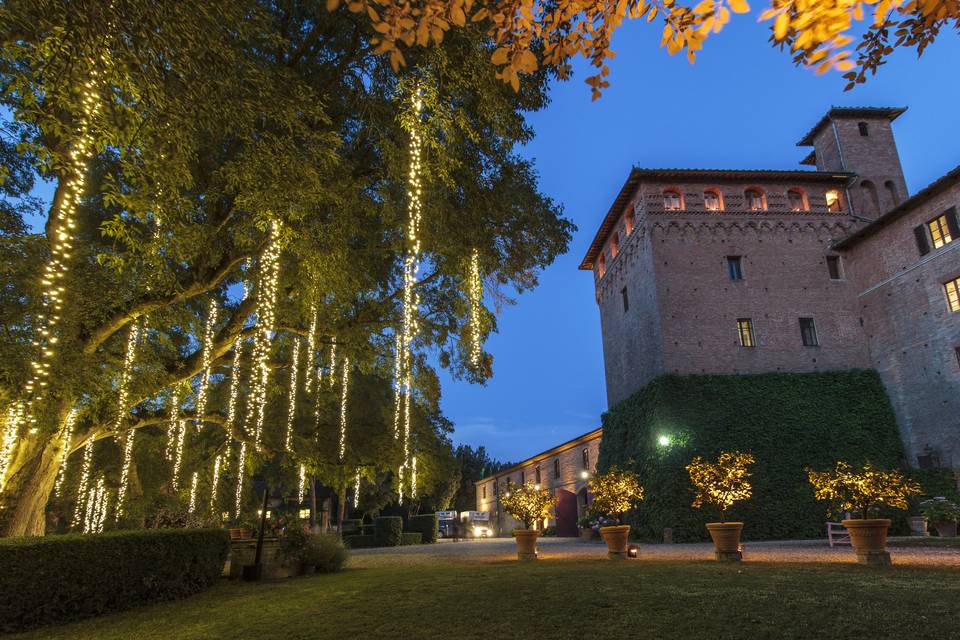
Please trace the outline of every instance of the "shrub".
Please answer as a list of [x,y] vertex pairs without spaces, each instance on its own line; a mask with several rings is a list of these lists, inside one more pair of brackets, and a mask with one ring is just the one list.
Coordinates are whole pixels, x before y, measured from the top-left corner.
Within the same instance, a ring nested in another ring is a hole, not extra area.
[[858,465],[868,461],[886,468],[896,467],[903,456],[897,424],[878,376],[872,370],[792,374],[661,376],[605,413],[598,471],[604,472],[614,465],[635,471],[646,491],[646,500],[626,518],[644,539],[660,539],[664,528],[672,528],[675,542],[707,540],[705,525],[711,514],[690,508],[693,495],[685,467],[695,455],[714,459],[723,450],[750,451],[757,460],[752,469],[753,498],[732,506],[729,518],[748,523],[743,535],[747,539],[788,539],[821,537],[825,534],[826,506],[816,501],[804,469],[832,467],[839,458]]
[[148,603],[187,596],[209,587],[221,576],[229,547],[229,533],[220,529],[164,529],[160,530],[119,531],[95,535],[72,534],[38,538],[13,538],[0,540],[0,554],[3,558],[3,569],[0,573],[0,592],[8,595],[0,600],[0,631],[8,632],[125,610]]
[[594,513],[622,518],[623,514],[643,500],[644,496],[644,491],[636,474],[630,471],[623,471],[614,465],[606,472],[595,476],[589,483],[593,498],[591,509]]
[[375,532],[375,528],[373,524],[362,524],[362,535],[368,535],[373,536]]
[[351,535],[344,537],[344,543],[347,548],[352,549],[370,548],[378,546],[374,535]]
[[960,506],[944,497],[940,496],[922,502],[919,504],[922,515],[927,518],[929,522],[936,524],[953,522],[954,523],[960,522]]
[[557,535],[555,526],[548,526],[543,530],[541,535],[545,537],[554,537]]
[[305,564],[315,566],[317,573],[328,573],[340,571],[346,561],[348,553],[344,543],[335,535],[323,534],[308,536],[301,560]]
[[403,532],[401,535],[401,546],[417,545],[421,544],[422,539],[422,535],[418,532]]
[[909,507],[908,497],[921,494],[920,484],[906,477],[899,471],[889,471],[876,468],[867,463],[860,469],[855,469],[845,462],[838,460],[834,471],[822,471],[808,470],[809,481],[815,489],[815,498],[830,503],[832,513],[852,512],[865,519],[876,515],[882,506],[905,511]]
[[726,522],[727,510],[737,502],[749,499],[752,494],[752,486],[747,478],[752,475],[748,468],[756,461],[751,454],[739,452],[720,452],[716,462],[710,462],[696,455],[686,467],[695,491],[695,496],[692,506],[696,508],[713,507],[719,515],[721,523]]
[[548,517],[557,500],[552,491],[548,489],[540,489],[538,485],[527,483],[521,486],[516,485],[508,481],[499,498],[503,509],[516,519],[523,523],[523,527],[527,530],[532,529],[533,524]]
[[342,527],[344,533],[362,532],[362,519],[344,519],[342,522]]
[[376,546],[399,546],[401,543],[403,520],[401,516],[380,516],[375,519],[374,525],[375,527],[374,534]]
[[289,560],[296,562],[305,562],[304,558],[309,540],[312,536],[304,531],[303,527],[294,526],[289,528],[279,540],[280,550],[284,557]]
[[439,522],[435,514],[425,514],[410,517],[407,522],[407,530],[411,532],[419,532],[422,536],[422,542],[427,544],[436,542],[439,534]]

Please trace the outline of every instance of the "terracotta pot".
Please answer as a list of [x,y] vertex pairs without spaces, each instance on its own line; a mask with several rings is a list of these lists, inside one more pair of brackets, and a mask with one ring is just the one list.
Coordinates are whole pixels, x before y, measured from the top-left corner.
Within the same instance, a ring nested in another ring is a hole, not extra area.
[[958,523],[954,522],[939,522],[934,524],[934,526],[937,530],[940,537],[956,537],[958,532]]
[[579,534],[581,541],[587,542],[593,540],[593,530],[590,528],[581,528]]
[[892,521],[888,519],[851,519],[842,521],[843,526],[848,530],[854,550],[859,553],[884,552],[886,547],[887,533]]
[[742,557],[742,548],[740,543],[741,535],[744,523],[740,522],[727,522],[725,523],[707,523],[706,525],[715,546],[716,556],[717,560],[740,560]]
[[524,529],[517,529],[512,532],[516,540],[517,547],[518,559],[523,560],[533,560],[537,559],[537,541],[540,531]]
[[928,536],[928,522],[926,518],[922,516],[907,517],[910,533],[913,536]]
[[614,526],[600,527],[599,531],[607,546],[608,550],[608,557],[617,559],[626,558],[629,533],[630,529],[630,525],[618,525]]

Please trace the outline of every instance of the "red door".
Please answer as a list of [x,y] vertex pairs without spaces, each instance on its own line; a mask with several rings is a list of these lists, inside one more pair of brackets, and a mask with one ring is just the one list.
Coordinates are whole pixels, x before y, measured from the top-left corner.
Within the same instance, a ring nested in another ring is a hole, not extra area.
[[577,522],[578,512],[576,495],[564,489],[557,489],[556,493],[558,500],[555,510],[556,516],[556,528],[557,536],[564,537],[575,537],[578,535]]

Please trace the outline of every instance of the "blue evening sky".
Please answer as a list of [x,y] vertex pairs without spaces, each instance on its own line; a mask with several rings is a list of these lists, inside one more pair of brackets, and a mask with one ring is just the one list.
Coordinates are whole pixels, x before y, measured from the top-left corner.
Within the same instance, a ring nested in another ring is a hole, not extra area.
[[910,193],[914,193],[960,163],[960,83],[956,82],[960,40],[948,31],[918,60],[912,51],[897,52],[875,78],[851,92],[843,92],[844,82],[837,72],[823,76],[792,66],[789,56],[769,47],[767,30],[751,16],[738,16],[723,32],[711,38],[693,66],[659,48],[660,27],[631,22],[615,36],[611,87],[599,101],[591,103],[583,66],[573,81],[553,85],[551,106],[529,117],[537,137],[522,153],[537,161],[542,191],[563,205],[566,213],[579,227],[568,252],[542,273],[539,287],[505,310],[499,320],[500,331],[486,345],[494,357],[494,378],[482,387],[444,378],[442,409],[456,423],[455,442],[483,446],[497,459],[517,461],[597,427],[606,402],[599,320],[590,274],[576,268],[631,166],[707,168],[803,168],[796,163],[808,152],[794,145],[830,106],[909,106],[894,128]]

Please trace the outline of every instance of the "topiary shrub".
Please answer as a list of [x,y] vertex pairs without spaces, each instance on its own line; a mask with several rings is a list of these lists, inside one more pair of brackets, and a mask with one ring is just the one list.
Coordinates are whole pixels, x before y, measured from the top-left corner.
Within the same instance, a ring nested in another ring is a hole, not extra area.
[[94,535],[71,534],[45,537],[0,539],[0,553],[3,569],[0,573],[0,591],[10,596],[0,599],[0,631],[10,632],[48,624],[59,623],[128,609],[144,604],[188,596],[209,587],[221,576],[229,547],[229,533],[221,529],[162,529],[158,530],[120,531]]
[[317,573],[328,573],[340,571],[347,559],[348,553],[345,544],[336,535],[324,534],[307,536],[306,544],[301,557],[302,563],[314,566]]
[[401,535],[401,545],[403,546],[418,545],[422,543],[422,537],[421,533],[417,532],[403,532]]
[[675,542],[708,540],[705,523],[716,516],[691,508],[694,492],[685,468],[696,455],[712,459],[725,449],[752,453],[757,461],[752,469],[753,499],[730,508],[730,519],[745,522],[744,540],[824,537],[827,506],[816,501],[805,471],[808,467],[820,469],[833,467],[838,459],[857,464],[868,462],[880,467],[897,468],[903,457],[896,421],[878,375],[872,371],[856,371],[790,374],[662,376],[603,415],[603,433],[597,471],[604,472],[614,465],[635,471],[646,490],[647,500],[625,518],[644,539],[660,539],[664,528],[672,528]]
[[377,546],[399,546],[401,543],[403,520],[401,516],[380,516],[375,519],[374,524],[374,537]]
[[422,543],[435,543],[439,534],[439,521],[435,514],[414,515],[408,519],[406,527],[407,531],[420,533],[422,537]]
[[354,549],[369,548],[378,546],[374,535],[351,535],[344,537],[344,544],[349,549]]

